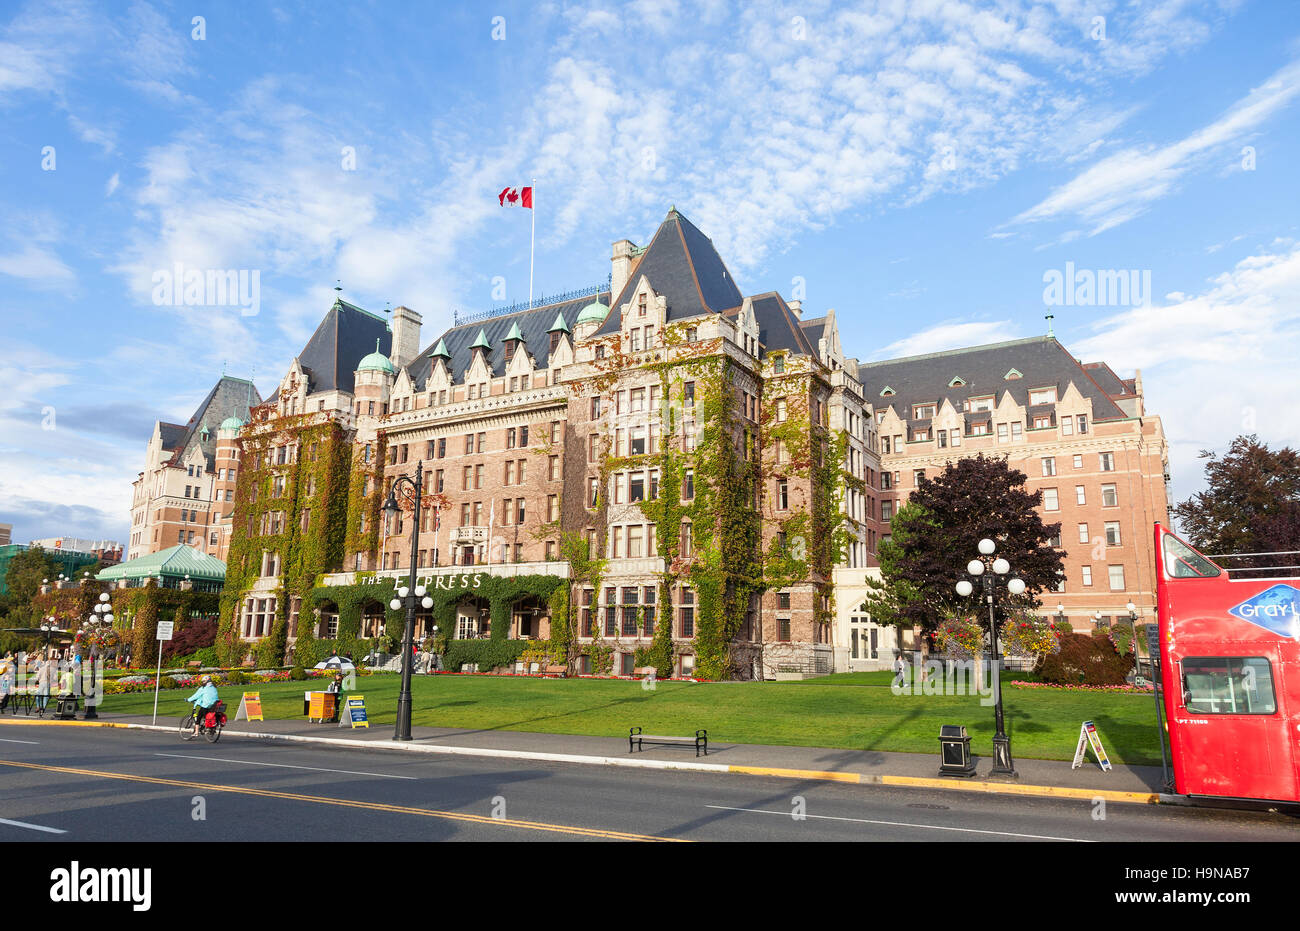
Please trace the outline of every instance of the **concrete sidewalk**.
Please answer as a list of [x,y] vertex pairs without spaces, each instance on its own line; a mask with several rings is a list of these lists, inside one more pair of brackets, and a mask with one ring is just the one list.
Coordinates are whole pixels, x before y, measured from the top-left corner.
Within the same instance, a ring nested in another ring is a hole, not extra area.
[[[572,763],[673,769],[971,791],[1146,803],[1164,802],[1160,767],[1114,764],[1111,772],[1103,772],[1091,758],[1078,769],[1063,761],[1017,759],[1018,781],[992,781],[987,778],[992,759],[976,758],[978,775],[970,779],[938,777],[939,745],[936,737],[934,755],[825,748],[709,742],[708,755],[696,758],[693,747],[647,746],[643,752],[629,752],[627,737],[601,737],[495,730],[412,727],[412,742],[393,742],[391,725],[355,729],[300,720],[230,721],[224,734],[229,737],[250,737],[399,751],[504,757]],[[150,727],[150,716],[100,713],[98,724],[102,726]],[[157,730],[176,731],[175,723],[160,717]],[[0,723],[23,723],[24,719],[5,716]],[[48,722],[53,726],[69,726],[75,722]],[[89,726],[97,723],[76,721],[75,725]]]

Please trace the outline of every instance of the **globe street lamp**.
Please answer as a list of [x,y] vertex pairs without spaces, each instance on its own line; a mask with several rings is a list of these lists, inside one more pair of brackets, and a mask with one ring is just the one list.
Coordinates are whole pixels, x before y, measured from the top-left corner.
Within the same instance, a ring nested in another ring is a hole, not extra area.
[[[972,560],[966,565],[967,573],[980,582],[983,596],[988,605],[991,643],[991,674],[995,698],[995,713],[994,760],[990,775],[1016,778],[1009,738],[1005,733],[1004,716],[1000,679],[1001,655],[998,642],[995,612],[995,577],[1006,577],[1012,571],[1009,562],[1003,557],[992,558],[997,546],[992,539],[984,538],[977,544],[981,557]],[[1026,588],[1025,582],[1016,576],[1006,580],[1006,591],[1014,597],[1023,594]],[[971,580],[963,579],[956,583],[955,589],[961,597],[968,597],[975,591]]]
[[84,720],[97,720],[96,702],[91,701],[96,686],[96,661],[101,643],[107,646],[111,637],[114,618],[109,594],[105,592],[99,595],[99,601],[93,607],[93,614],[84,625],[89,646],[90,670],[90,688],[86,696]]
[[388,498],[382,509],[389,518],[401,512],[401,508],[396,499],[396,493],[400,487],[407,486],[413,491],[414,504],[408,585],[397,588],[397,596],[390,603],[390,609],[400,610],[405,603],[406,619],[403,639],[401,688],[398,701],[394,740],[411,740],[411,716],[412,708],[411,685],[413,642],[417,599],[425,609],[433,607],[433,599],[428,597],[424,588],[416,585],[417,555],[422,504],[423,484],[422,463],[418,463],[414,477],[400,476],[393,480]]

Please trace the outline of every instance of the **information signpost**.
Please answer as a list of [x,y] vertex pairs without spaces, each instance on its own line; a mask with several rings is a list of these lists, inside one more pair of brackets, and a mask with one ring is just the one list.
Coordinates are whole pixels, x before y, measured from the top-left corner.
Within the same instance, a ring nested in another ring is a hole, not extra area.
[[153,724],[156,724],[159,687],[159,681],[161,673],[161,661],[162,643],[173,639],[174,621],[158,621],[157,626],[156,638],[158,642],[158,663],[155,680],[155,698],[153,714]]

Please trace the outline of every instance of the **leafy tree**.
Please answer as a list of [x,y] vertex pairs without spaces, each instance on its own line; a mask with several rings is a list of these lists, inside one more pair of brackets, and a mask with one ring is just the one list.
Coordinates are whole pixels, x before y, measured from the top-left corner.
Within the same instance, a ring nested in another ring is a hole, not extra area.
[[1062,553],[1049,542],[1060,533],[1060,524],[1044,524],[1038,510],[1042,493],[1027,491],[1025,474],[1009,467],[1005,459],[980,456],[950,462],[936,478],[925,477],[891,523],[891,540],[879,548],[883,582],[867,584],[872,590],[863,606],[880,623],[931,631],[942,621],[980,608],[977,599],[957,596],[954,583],[966,577],[965,565],[978,555],[978,541],[987,537],[997,542],[997,555],[1009,560],[1014,574],[1027,584],[1024,595],[1012,597],[1000,586],[999,602],[1005,610],[1030,610],[1038,605],[1037,594],[1055,588],[1063,568]]
[[[1300,550],[1300,453],[1288,447],[1272,451],[1253,434],[1235,438],[1223,457],[1209,450],[1202,450],[1199,457],[1204,459],[1207,488],[1174,507],[1173,514],[1183,535],[1198,549],[1210,554],[1270,552]],[[1229,568],[1278,564],[1275,557],[1231,559]]]
[[6,575],[6,585],[12,604],[24,604],[30,601],[38,592],[43,580],[54,578],[58,575],[58,565],[40,546],[32,546],[15,555],[10,561]]

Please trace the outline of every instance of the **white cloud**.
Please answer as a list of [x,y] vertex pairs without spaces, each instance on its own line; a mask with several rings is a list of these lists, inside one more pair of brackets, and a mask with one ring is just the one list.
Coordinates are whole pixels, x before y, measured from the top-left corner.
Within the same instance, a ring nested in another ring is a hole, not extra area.
[[1103,159],[1009,222],[1015,224],[1074,217],[1090,227],[1092,236],[1142,215],[1153,203],[1174,191],[1181,176],[1204,164],[1206,155],[1238,143],[1244,135],[1290,104],[1300,91],[1300,62],[1294,62],[1277,71],[1269,80],[1236,103],[1222,117],[1179,141],[1161,147],[1131,148]]
[[1270,250],[1241,260],[1234,268],[1215,277],[1202,294],[1170,294],[1171,303],[1129,309],[1096,322],[1093,336],[1071,345],[1070,350],[1084,359],[1105,359],[1116,371],[1141,369],[1148,410],[1162,418],[1171,446],[1175,497],[1180,500],[1202,483],[1202,465],[1195,457],[1200,448],[1224,449],[1235,435],[1254,432],[1271,445],[1300,445],[1300,410],[1287,402],[1283,388],[1294,379],[1294,347],[1300,344],[1300,243],[1277,243]]
[[105,193],[105,197],[111,197],[118,188],[120,184],[120,174],[115,172],[110,178],[106,184]]
[[947,321],[910,335],[872,352],[869,357],[871,361],[891,360],[899,358],[1005,341],[1019,338],[1011,320],[965,322]]

